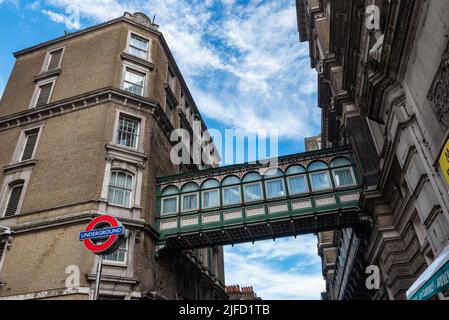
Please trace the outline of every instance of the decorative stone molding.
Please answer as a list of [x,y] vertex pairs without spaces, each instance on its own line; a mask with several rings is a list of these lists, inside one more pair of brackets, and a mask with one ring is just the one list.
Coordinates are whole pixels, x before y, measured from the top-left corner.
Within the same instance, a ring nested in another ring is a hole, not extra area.
[[431,87],[427,97],[430,104],[434,112],[437,119],[443,128],[444,129],[449,128],[449,40],[444,52],[441,63],[434,79]]

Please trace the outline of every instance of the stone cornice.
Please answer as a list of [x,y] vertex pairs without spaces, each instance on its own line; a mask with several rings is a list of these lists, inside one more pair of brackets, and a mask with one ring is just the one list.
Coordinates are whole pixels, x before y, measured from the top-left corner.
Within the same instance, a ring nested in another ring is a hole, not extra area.
[[[73,225],[88,222],[94,218],[100,215],[98,212],[92,211],[87,212],[83,212],[72,214],[65,215],[52,218],[42,219],[35,221],[17,224],[11,227],[13,234],[19,234],[23,233],[32,232],[39,230],[58,227],[61,226]],[[144,220],[138,219],[140,220],[121,218],[118,219],[126,226],[132,227],[136,228],[141,229],[149,233],[153,239],[158,239],[159,234],[149,223]]]
[[174,128],[169,119],[168,119],[159,103],[151,99],[138,96],[122,90],[111,87],[107,87],[95,91],[83,94],[70,98],[48,104],[43,107],[30,109],[0,118],[0,132],[13,128],[24,126],[87,108],[107,103],[114,103],[123,105],[131,108],[135,108],[139,110],[148,112],[153,115],[160,127],[164,132],[168,139]]

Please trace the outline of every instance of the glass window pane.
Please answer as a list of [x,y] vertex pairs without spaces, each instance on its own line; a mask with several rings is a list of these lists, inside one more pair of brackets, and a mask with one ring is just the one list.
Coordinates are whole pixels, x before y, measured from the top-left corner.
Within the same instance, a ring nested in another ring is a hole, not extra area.
[[220,203],[219,195],[219,191],[217,190],[213,190],[211,191],[207,191],[203,192],[203,208],[208,209],[206,208],[210,208],[219,207]]
[[266,182],[267,192],[268,199],[269,198],[273,198],[285,196],[285,194],[284,185],[282,180],[272,180]]
[[328,168],[327,164],[321,161],[317,161],[310,164],[308,168],[308,171],[314,171],[323,170]]
[[263,198],[261,184],[259,183],[260,184],[245,185],[244,187],[245,197],[245,201],[249,202],[254,201],[260,200]]
[[224,189],[223,194],[223,201],[224,205],[230,205],[237,204],[241,202],[240,188],[237,186],[235,186],[237,187]]
[[320,190],[331,189],[332,188],[328,173],[326,172],[322,172],[324,173],[320,173],[311,175],[312,185],[313,190],[316,191]]
[[351,169],[347,168],[345,169],[335,170],[334,173],[335,183],[337,187],[347,186],[351,186],[355,185],[355,182],[352,174]]
[[195,195],[187,195],[183,196],[183,206],[182,210],[184,211],[188,211],[198,209],[197,202],[197,194],[193,194]]
[[203,189],[218,188],[220,185],[218,181],[214,179],[210,179],[210,180],[205,181],[202,186]]
[[337,158],[332,161],[331,166],[333,168],[345,166],[350,166],[352,165],[351,161],[350,161],[346,158]]
[[162,212],[162,214],[176,213],[177,211],[177,198],[169,198],[167,199],[163,199]]
[[142,74],[136,73],[129,70],[126,70],[125,74],[124,85],[124,90],[138,95],[143,95],[143,89],[145,78],[146,77]]
[[170,187],[165,188],[162,193],[163,196],[174,195],[179,193],[179,191],[177,187],[173,186],[168,186]]
[[295,165],[290,167],[289,167],[286,172],[287,175],[297,174],[301,173],[305,173],[307,171],[301,166]]
[[234,176],[232,176],[225,178],[222,182],[222,186],[226,186],[235,184],[239,184],[240,183],[240,179],[238,177]]
[[114,204],[129,207],[131,201],[132,183],[132,176],[124,172],[113,171],[111,174],[110,185],[109,183],[108,202]]
[[246,174],[243,179],[243,182],[247,182],[258,181],[262,180],[262,178],[259,173],[253,172]]
[[292,194],[299,194],[306,193],[308,192],[308,188],[306,178],[306,176],[300,176],[296,177],[292,177],[288,179],[289,187],[289,192]]
[[124,263],[126,260],[126,240],[122,240],[122,241],[118,249],[114,252],[104,257],[104,260],[110,262],[120,262]]

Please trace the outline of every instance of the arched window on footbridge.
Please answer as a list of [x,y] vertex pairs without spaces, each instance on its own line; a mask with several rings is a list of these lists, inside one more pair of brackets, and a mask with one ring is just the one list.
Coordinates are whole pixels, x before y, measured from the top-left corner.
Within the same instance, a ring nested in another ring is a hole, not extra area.
[[223,206],[230,206],[238,204],[240,204],[242,201],[240,183],[241,183],[240,179],[236,176],[229,176],[222,181],[222,188]]

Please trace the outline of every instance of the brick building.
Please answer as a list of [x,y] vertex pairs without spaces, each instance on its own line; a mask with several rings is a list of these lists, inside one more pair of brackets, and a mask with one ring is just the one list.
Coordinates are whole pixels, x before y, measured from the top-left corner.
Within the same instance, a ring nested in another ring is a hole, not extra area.
[[253,287],[241,287],[238,285],[229,285],[231,286],[226,286],[226,292],[229,296],[230,301],[231,300],[262,300],[254,291]]
[[[227,299],[224,288],[223,250],[218,247],[182,253],[158,252],[155,245],[156,232],[152,227],[155,217],[156,177],[207,168],[207,165],[173,165],[170,159],[171,148],[170,135],[175,128],[191,129],[194,121],[200,121],[203,132],[207,129],[158,26],[142,13],[126,14],[122,17],[16,52],[16,62],[0,103],[0,281],[0,298],[25,298],[89,299],[93,289],[96,259],[77,239],[78,234],[94,216],[106,212],[117,217],[130,232],[116,253],[106,257],[100,294],[103,298],[126,299]],[[71,290],[66,289],[69,266],[79,268],[80,286]],[[217,153],[209,153],[216,164],[219,157]]]

